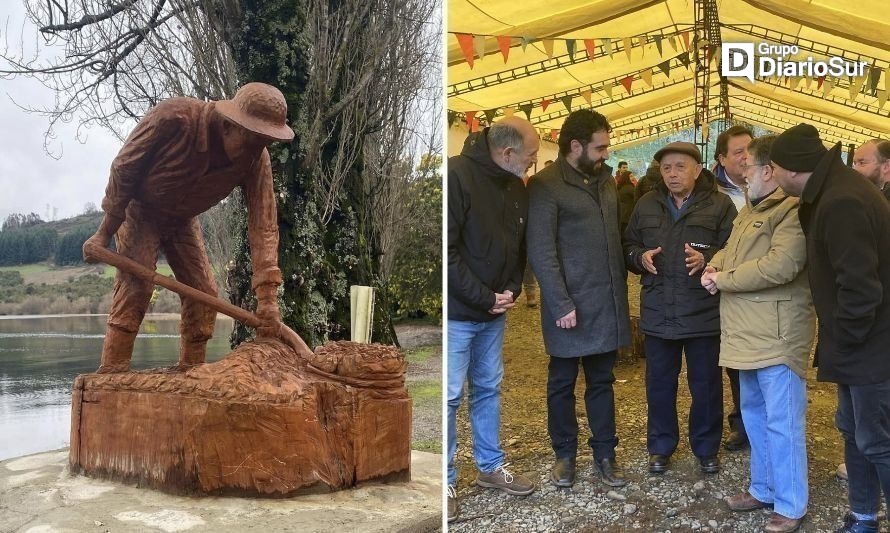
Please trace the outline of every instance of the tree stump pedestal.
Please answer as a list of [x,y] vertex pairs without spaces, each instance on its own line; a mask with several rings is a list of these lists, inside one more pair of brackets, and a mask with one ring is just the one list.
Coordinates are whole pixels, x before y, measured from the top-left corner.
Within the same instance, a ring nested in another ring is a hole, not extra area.
[[230,494],[280,497],[303,492],[340,490],[364,481],[408,481],[410,476],[411,403],[404,385],[405,360],[394,347],[343,342],[329,343],[315,351],[312,361],[297,360],[292,350],[276,340],[244,343],[224,359],[183,372],[161,369],[113,374],[87,374],[76,377],[73,394],[69,464],[72,472],[135,483],[174,493]]

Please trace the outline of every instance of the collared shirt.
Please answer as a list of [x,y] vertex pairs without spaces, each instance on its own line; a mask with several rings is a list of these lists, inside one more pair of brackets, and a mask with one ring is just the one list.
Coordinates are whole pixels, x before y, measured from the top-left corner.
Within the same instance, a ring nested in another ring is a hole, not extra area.
[[680,207],[677,207],[672,196],[670,192],[668,192],[667,197],[667,202],[671,216],[674,221],[678,220],[680,216],[687,206],[689,201],[694,195],[694,193],[691,193],[687,196],[683,198]]
[[738,211],[746,205],[745,194],[745,188],[737,186],[728,176],[724,167],[718,163],[715,167],[713,171],[717,179],[717,186],[719,191],[729,196]]
[[166,100],[151,109],[132,131],[111,166],[110,177],[102,203],[103,210],[111,216],[125,218],[127,206],[133,201],[158,220],[167,224],[182,224],[220,202],[237,186],[242,186],[248,208],[248,231],[253,267],[253,287],[266,282],[281,283],[281,275],[277,265],[278,231],[276,208],[269,152],[265,150],[253,157],[245,157],[232,161],[227,158],[221,138],[212,131],[215,103],[180,97]]

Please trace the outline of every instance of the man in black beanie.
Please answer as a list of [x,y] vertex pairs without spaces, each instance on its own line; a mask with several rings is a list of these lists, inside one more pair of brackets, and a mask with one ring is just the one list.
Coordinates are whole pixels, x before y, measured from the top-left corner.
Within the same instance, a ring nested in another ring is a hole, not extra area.
[[887,349],[890,344],[890,206],[873,185],[841,161],[841,143],[826,151],[815,127],[808,124],[800,124],[781,133],[773,144],[770,155],[775,177],[784,191],[800,198],[799,216],[806,238],[810,285],[819,322],[818,344],[816,351],[817,380],[838,383],[838,404],[835,422],[844,439],[848,479],[848,497],[851,510],[838,532],[877,532],[881,491],[890,502],[890,362]]

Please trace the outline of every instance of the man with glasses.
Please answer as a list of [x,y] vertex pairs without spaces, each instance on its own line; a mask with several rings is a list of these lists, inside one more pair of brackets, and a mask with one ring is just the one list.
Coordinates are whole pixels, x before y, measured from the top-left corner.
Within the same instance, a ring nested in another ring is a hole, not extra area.
[[768,532],[787,532],[797,530],[807,509],[808,495],[806,450],[805,446],[806,368],[815,332],[815,316],[806,273],[806,243],[798,218],[798,200],[779,189],[768,159],[774,135],[751,140],[746,151],[746,162],[743,166],[748,191],[746,204],[739,213],[726,246],[714,255],[701,278],[701,285],[712,294],[720,293],[721,336],[720,341],[720,365],[739,370],[741,408],[751,448],[750,470],[751,480],[748,490],[725,499],[731,511],[751,511],[772,506],[775,510],[764,530]]
[[668,469],[669,461],[679,442],[679,431],[676,406],[678,382],[684,352],[687,365],[687,377],[692,400],[688,423],[690,447],[698,459],[703,473],[711,474],[719,472],[718,454],[722,432],[723,388],[718,359],[720,340],[719,298],[710,294],[700,284],[701,271],[717,251],[723,247],[731,231],[736,210],[731,200],[717,189],[715,176],[701,166],[701,154],[696,146],[687,142],[674,142],[659,150],[654,157],[659,163],[663,181],[639,200],[625,232],[624,249],[627,268],[641,276],[640,328],[645,335],[649,468],[650,473],[663,473]]

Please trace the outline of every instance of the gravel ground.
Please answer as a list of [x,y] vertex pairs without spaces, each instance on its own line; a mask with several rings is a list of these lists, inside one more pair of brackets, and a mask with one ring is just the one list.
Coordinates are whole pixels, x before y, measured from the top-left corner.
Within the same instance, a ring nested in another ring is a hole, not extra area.
[[[619,439],[618,460],[624,465],[629,485],[615,490],[591,479],[593,466],[588,447],[579,444],[577,482],[571,489],[558,489],[548,482],[553,459],[546,430],[546,359],[540,334],[539,312],[520,306],[509,316],[505,346],[505,380],[502,386],[502,439],[513,471],[528,474],[539,489],[527,497],[510,496],[493,489],[483,489],[472,483],[476,474],[471,455],[465,402],[458,419],[460,477],[458,484],[461,517],[448,528],[453,532],[487,531],[647,531],[658,532],[701,531],[744,532],[762,531],[770,512],[731,513],[722,498],[747,489],[749,452],[721,453],[722,472],[708,477],[700,473],[696,458],[690,453],[685,429],[689,403],[685,374],[681,374],[678,406],[682,439],[666,475],[658,476],[648,474],[645,444],[646,410],[644,383],[645,360],[631,355],[622,357],[615,369],[616,407]],[[833,424],[835,385],[817,383],[811,370],[808,383],[807,437],[810,492],[809,511],[800,532],[835,531],[846,511],[846,484],[835,477],[836,465],[843,460],[841,439]],[[582,401],[578,401],[580,444],[589,437]],[[575,396],[583,399],[583,372]],[[727,381],[724,395],[726,405],[731,403]],[[636,284],[631,280],[631,302],[635,300]]]

